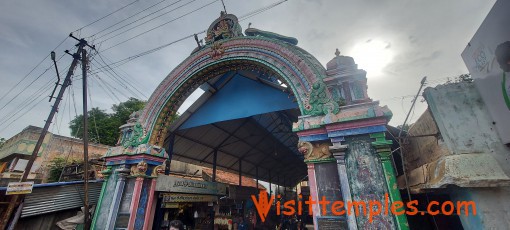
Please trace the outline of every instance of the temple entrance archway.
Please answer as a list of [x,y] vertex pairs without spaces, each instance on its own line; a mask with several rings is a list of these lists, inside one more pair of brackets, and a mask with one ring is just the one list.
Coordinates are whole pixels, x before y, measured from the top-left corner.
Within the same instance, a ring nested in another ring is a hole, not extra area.
[[[243,33],[235,15],[223,14],[209,26],[204,45],[196,38],[198,47],[163,80],[151,96],[144,110],[133,114],[127,124],[120,127],[121,133],[118,146],[109,150],[105,157],[109,168],[104,173],[107,180],[104,184],[92,227],[99,229],[113,229],[118,226],[130,229],[149,229],[155,221],[154,216],[163,216],[155,212],[161,201],[157,191],[177,192],[170,189],[157,190],[159,180],[169,173],[169,160],[176,160],[236,173],[240,176],[238,185],[242,185],[241,176],[247,176],[287,187],[293,187],[307,176],[310,189],[310,198],[316,201],[323,197],[331,201],[338,201],[367,198],[384,200],[384,194],[388,194],[391,201],[401,201],[389,156],[391,141],[385,139],[386,125],[392,115],[389,109],[368,97],[365,71],[357,68],[353,58],[341,55],[337,49],[333,59],[324,67],[310,54],[297,46],[297,39],[252,28],[246,29]],[[318,205],[313,205],[313,222],[316,230],[333,224],[341,229],[376,228],[387,225],[391,228],[408,229],[405,216],[382,216],[373,222],[367,222],[363,216],[345,215],[336,215],[330,211],[323,213]],[[205,92],[176,119],[176,113],[185,100],[198,88]],[[188,181],[174,184],[193,184],[197,183]],[[205,182],[198,187],[209,188]],[[209,189],[206,194],[217,194]]]

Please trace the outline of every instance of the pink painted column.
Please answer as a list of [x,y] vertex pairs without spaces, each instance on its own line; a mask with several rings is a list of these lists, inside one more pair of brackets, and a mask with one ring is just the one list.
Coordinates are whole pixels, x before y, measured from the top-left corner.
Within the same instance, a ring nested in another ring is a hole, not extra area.
[[149,195],[146,209],[145,213],[143,230],[147,230],[151,228],[152,226],[152,220],[154,215],[152,209],[153,211],[153,206],[155,206],[153,201],[154,201],[155,192],[156,182],[156,178],[153,178],[151,182],[149,193]]
[[[309,163],[307,164],[308,172],[309,185],[310,191],[310,198],[316,202],[320,201],[319,200],[318,196],[317,187],[315,173],[315,167],[314,163]],[[320,208],[318,204],[319,203],[317,203],[312,206],[313,213],[313,217],[314,229],[316,230],[318,229],[317,222],[317,216],[320,216]],[[304,200],[308,200],[307,198],[303,198]]]
[[144,178],[142,177],[137,177],[135,183],[134,187],[133,192],[130,210],[130,215],[127,229],[134,229],[134,226],[136,218],[136,212],[138,208],[139,201]]

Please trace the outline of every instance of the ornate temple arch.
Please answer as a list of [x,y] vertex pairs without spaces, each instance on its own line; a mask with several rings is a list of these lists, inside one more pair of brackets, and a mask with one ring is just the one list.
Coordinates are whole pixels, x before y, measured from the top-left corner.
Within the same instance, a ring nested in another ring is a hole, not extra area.
[[[297,39],[248,27],[243,33],[235,15],[223,14],[208,28],[204,46],[196,38],[198,47],[161,82],[150,98],[144,110],[132,114],[128,123],[120,127],[121,133],[118,146],[111,148],[104,157],[109,168],[103,172],[106,180],[93,222],[94,229],[115,229],[118,210],[130,203],[134,205],[129,212],[128,229],[150,229],[154,212],[157,179],[163,172],[170,173],[170,164],[164,164],[179,151],[174,151],[174,146],[165,146],[166,138],[178,136],[169,134],[175,113],[190,94],[206,82],[210,84],[218,79],[248,72],[255,73],[257,81],[267,77],[271,84],[284,84],[285,87],[275,87],[287,101],[287,94],[297,100],[288,107],[293,109],[296,120],[273,119],[271,124],[275,122],[290,126],[282,131],[296,135],[296,155],[286,159],[283,174],[290,168],[306,167],[311,197],[316,200],[327,195],[329,200],[350,201],[368,197],[374,200],[383,200],[386,193],[392,202],[401,200],[390,158],[392,141],[385,138],[386,126],[392,115],[391,110],[368,97],[366,72],[359,68],[352,57],[344,56],[336,49],[335,56],[324,68],[315,57],[297,46]],[[349,215],[341,216],[321,212],[318,205],[313,205],[314,229],[321,229],[325,221],[334,221],[339,229],[408,229],[406,216],[380,215],[376,221],[369,222],[362,216]],[[276,162],[270,169],[277,168],[283,160],[279,161],[270,154],[265,155],[256,163],[243,159],[251,150],[239,156],[225,151],[224,156],[238,159],[222,167],[230,169],[237,164],[240,177],[243,165],[250,164],[256,169],[255,177],[259,178],[258,168],[267,158]],[[213,153],[212,166],[216,167],[217,146],[201,143],[198,137],[190,140],[208,149],[208,155],[190,159],[201,163]],[[262,100],[252,95],[261,91],[247,92],[249,99]],[[267,169],[263,179],[275,179]],[[227,141],[237,130],[228,133],[216,127],[220,131],[228,134]],[[132,195],[131,200],[123,200],[127,193]],[[304,156],[304,162],[297,156],[300,151]],[[211,113],[204,112],[198,120]],[[248,103],[247,107],[261,109]],[[296,103],[300,116],[296,116]],[[258,143],[266,141],[265,136]],[[239,128],[250,123],[242,123]],[[168,154],[163,147],[168,147]],[[242,88],[246,85],[235,85]],[[264,129],[268,127],[255,126]]]
[[[252,28],[245,31],[248,36],[244,36],[240,31],[240,27],[237,23],[237,18],[233,15],[224,14],[210,26],[206,40],[206,45],[198,48],[185,60],[173,70],[160,84],[150,98],[140,117],[140,122],[150,137],[148,142],[152,145],[161,146],[171,121],[171,117],[185,100],[194,90],[207,81],[230,71],[243,70],[258,71],[274,77],[288,86],[289,93],[295,97],[302,115],[314,115],[325,114],[329,111],[338,112],[338,104],[333,101],[323,81],[326,75],[326,69],[309,53],[296,46],[298,40],[269,32],[262,31]],[[317,100],[318,96],[322,100]]]

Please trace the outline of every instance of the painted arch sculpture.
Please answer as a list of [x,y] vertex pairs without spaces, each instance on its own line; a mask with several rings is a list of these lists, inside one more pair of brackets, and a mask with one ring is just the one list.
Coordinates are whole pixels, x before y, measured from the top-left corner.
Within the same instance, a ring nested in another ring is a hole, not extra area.
[[[392,115],[387,107],[382,107],[367,96],[366,71],[358,69],[352,57],[341,56],[338,50],[335,57],[324,68],[315,57],[297,46],[297,39],[252,28],[247,29],[244,37],[235,15],[223,14],[212,23],[207,32],[205,46],[200,45],[161,82],[150,98],[144,110],[133,114],[127,124],[120,127],[122,135],[119,141],[119,146],[110,149],[105,156],[109,168],[104,173],[106,181],[103,185],[102,192],[93,223],[94,229],[113,229],[124,193],[123,188],[127,178],[136,178],[132,197],[133,210],[129,214],[128,229],[149,229],[151,224],[154,189],[158,174],[163,171],[166,154],[163,147],[173,117],[183,102],[193,91],[206,82],[229,71],[244,70],[258,71],[274,77],[288,86],[286,90],[296,99],[301,115],[293,126],[293,130],[299,136],[299,151],[306,153],[305,161],[308,165],[308,175],[311,195],[315,198],[325,195],[332,199],[347,201],[364,197],[383,200],[386,192],[392,202],[401,200],[390,159],[392,142],[385,139],[386,125]],[[340,220],[346,228],[354,230],[360,228],[378,229],[383,228],[408,229],[406,216],[382,216],[371,224],[361,217],[350,215]],[[322,216],[316,204],[314,214],[314,228],[320,229],[319,223],[321,218],[332,218],[328,215]],[[334,193],[329,193],[323,189],[323,184],[336,188]],[[141,163],[150,169],[141,173],[137,173]]]
[[[313,56],[300,48],[288,43],[274,39],[262,37],[247,37],[241,36],[222,41],[217,41],[210,46],[202,48],[194,53],[172,71],[160,84],[150,98],[139,120],[150,135],[149,144],[160,145],[166,134],[166,129],[170,124],[170,116],[175,113],[186,97],[203,83],[228,71],[244,69],[262,71],[277,77],[288,85],[296,99],[302,115],[316,113],[323,111],[316,107],[327,106],[338,112],[338,105],[330,99],[329,92],[324,88],[322,79],[326,77],[326,70]],[[310,95],[324,94],[326,100],[310,100]]]

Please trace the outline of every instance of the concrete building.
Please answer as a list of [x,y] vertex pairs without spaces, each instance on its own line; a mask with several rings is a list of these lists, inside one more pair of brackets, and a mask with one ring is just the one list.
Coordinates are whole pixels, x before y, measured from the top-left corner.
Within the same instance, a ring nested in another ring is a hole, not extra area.
[[[472,209],[468,215],[463,214],[458,215],[464,229],[506,229],[510,224],[510,164],[510,148],[502,143],[496,132],[497,123],[493,122],[488,112],[487,107],[473,83],[469,82],[447,84],[425,89],[423,94],[429,107],[409,130],[408,137],[404,140],[403,145],[408,183],[413,199],[422,195],[444,195],[454,202],[461,201],[474,201],[476,205],[476,216]],[[405,179],[401,175],[398,179],[400,189],[405,188]],[[463,208],[456,206],[460,211],[464,212]]]
[[[32,126],[28,126],[19,133],[7,140],[4,145],[0,150],[0,186],[5,186],[12,181],[19,181],[40,135],[42,128]],[[49,175],[49,166],[54,159],[58,157],[64,158],[69,163],[83,161],[83,141],[79,139],[58,135],[48,132],[41,147],[41,148],[28,177],[29,180],[35,180],[37,184],[47,182]],[[89,159],[98,159],[105,154],[110,146],[99,144],[89,143]]]

